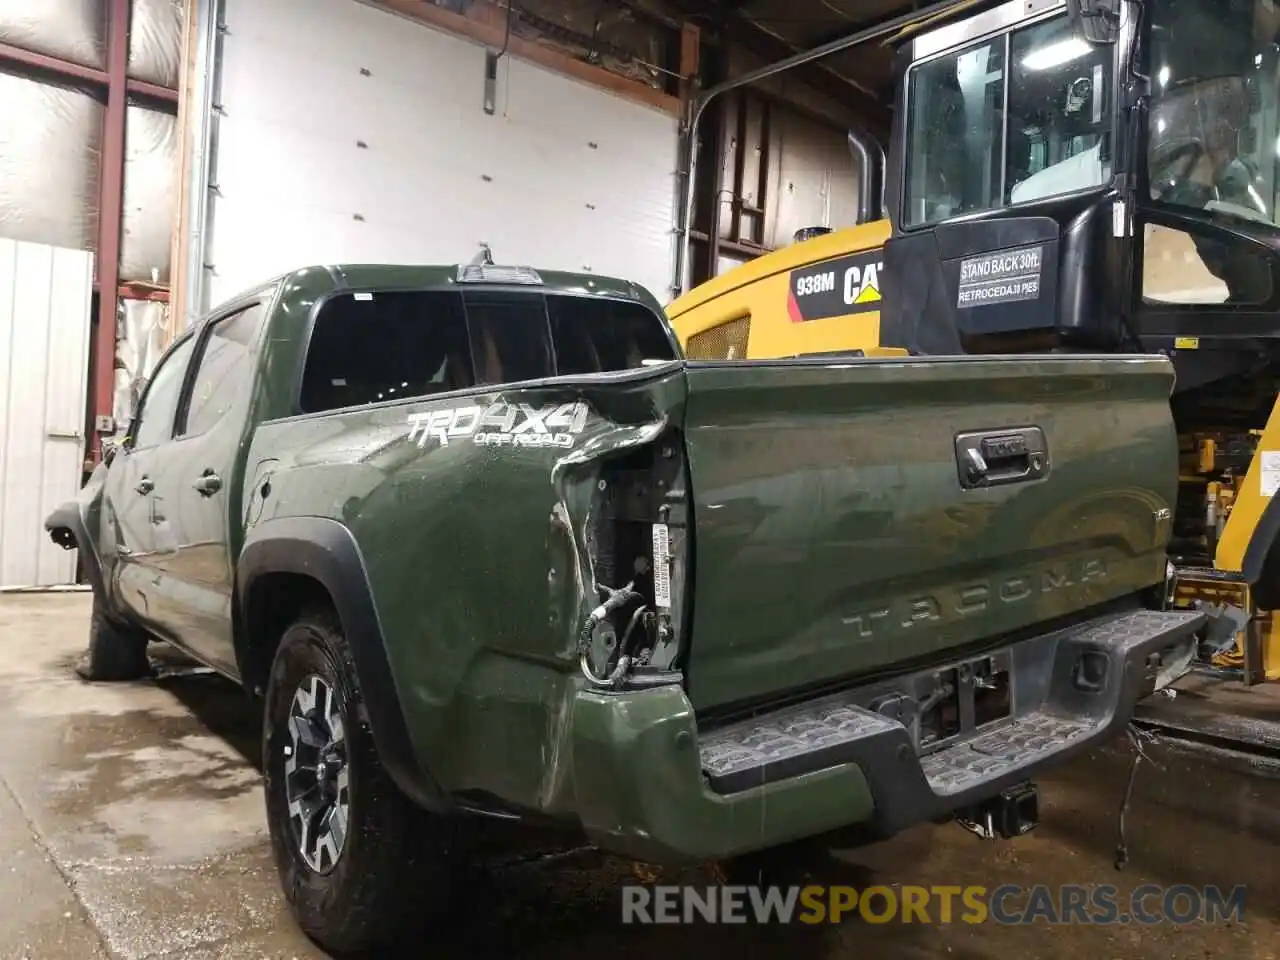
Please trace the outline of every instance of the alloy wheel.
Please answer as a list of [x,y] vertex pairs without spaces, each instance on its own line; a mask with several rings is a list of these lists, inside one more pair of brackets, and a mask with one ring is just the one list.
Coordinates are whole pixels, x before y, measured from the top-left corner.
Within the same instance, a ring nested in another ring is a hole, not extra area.
[[287,722],[288,742],[284,745],[285,765],[285,790],[289,816],[296,846],[305,863],[316,873],[326,874],[333,870],[341,857],[348,831],[350,803],[349,768],[341,706],[333,685],[317,675],[309,675],[300,682],[294,693]]

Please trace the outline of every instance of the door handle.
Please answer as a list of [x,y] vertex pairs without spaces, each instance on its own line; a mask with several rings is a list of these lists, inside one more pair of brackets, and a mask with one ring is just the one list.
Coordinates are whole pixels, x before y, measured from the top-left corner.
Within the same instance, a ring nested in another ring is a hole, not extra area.
[[1046,437],[1038,426],[990,431],[967,432],[956,435],[955,451],[961,486],[968,489],[1031,481],[1048,475],[1050,467]]
[[154,483],[149,477],[143,476],[134,490],[140,495],[149,495],[154,489]]
[[210,469],[207,469],[194,484],[194,488],[203,496],[210,496],[221,489],[222,483],[220,477]]

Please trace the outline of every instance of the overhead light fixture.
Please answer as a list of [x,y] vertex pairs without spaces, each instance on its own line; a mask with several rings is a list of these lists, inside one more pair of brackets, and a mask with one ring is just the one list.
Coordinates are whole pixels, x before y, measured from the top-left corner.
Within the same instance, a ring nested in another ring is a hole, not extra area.
[[1158,80],[1162,88],[1167,86],[1171,75],[1170,68],[1166,65],[1161,67],[1158,73]]
[[1033,49],[1021,62],[1023,67],[1030,71],[1041,71],[1053,68],[1075,60],[1091,52],[1091,47],[1085,40],[1076,37],[1066,39]]

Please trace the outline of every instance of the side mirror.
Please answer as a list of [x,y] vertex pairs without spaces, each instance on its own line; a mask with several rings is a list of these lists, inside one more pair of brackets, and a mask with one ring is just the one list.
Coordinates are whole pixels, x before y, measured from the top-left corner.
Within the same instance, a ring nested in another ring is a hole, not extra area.
[[1118,37],[1120,22],[1120,5],[1127,0],[1068,0],[1068,14],[1076,34],[1091,44],[1104,45],[1114,44]]
[[119,442],[109,438],[103,438],[101,445],[102,454],[101,461],[103,465],[109,467],[116,457],[120,450],[121,446]]

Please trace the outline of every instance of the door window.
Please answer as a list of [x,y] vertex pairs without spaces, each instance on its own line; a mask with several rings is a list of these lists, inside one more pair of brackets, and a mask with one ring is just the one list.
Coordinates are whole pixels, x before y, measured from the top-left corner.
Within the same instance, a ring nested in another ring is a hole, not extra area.
[[221,420],[237,397],[249,386],[253,371],[253,351],[259,328],[265,314],[265,307],[260,303],[238,313],[215,321],[206,340],[187,408],[184,425],[180,432],[184,436],[197,436],[206,432]]
[[137,420],[132,447],[138,449],[164,442],[172,438],[176,414],[186,372],[195,344],[195,336],[189,336],[171,350],[159,363],[142,398],[140,415]]
[[1274,234],[1280,224],[1280,68],[1280,12],[1272,0],[1164,0],[1152,9],[1148,165],[1151,198],[1160,205],[1203,212],[1212,219],[1247,223]]
[[1194,231],[1150,223],[1144,230],[1142,297],[1149,302],[1186,305],[1219,304],[1261,306],[1270,300],[1273,292],[1271,265],[1252,243],[1229,235],[1215,234],[1202,229]]

